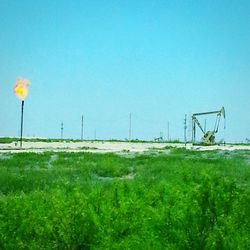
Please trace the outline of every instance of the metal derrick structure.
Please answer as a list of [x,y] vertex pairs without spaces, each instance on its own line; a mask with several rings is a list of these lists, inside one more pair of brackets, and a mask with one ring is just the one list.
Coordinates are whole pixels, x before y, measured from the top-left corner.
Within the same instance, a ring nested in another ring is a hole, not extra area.
[[[192,141],[193,145],[195,143],[196,131],[196,125],[199,127],[203,134],[202,140],[202,144],[208,145],[212,145],[215,144],[215,134],[218,132],[221,116],[223,116],[225,120],[225,110],[223,106],[221,109],[222,110],[216,111],[206,112],[198,113],[194,113],[192,116]],[[197,118],[198,116],[209,115],[214,115],[212,114],[217,114],[216,119],[214,127],[214,129],[209,131],[205,131],[205,130],[201,125],[198,119]]]

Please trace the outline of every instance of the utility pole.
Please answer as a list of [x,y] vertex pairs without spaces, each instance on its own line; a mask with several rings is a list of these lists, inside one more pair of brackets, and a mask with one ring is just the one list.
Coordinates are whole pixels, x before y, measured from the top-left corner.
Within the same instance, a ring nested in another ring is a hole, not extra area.
[[96,140],[96,128],[94,131],[94,140]]
[[206,132],[206,120],[205,118],[204,125],[204,132]]
[[62,126],[64,126],[62,121],[61,126],[61,139],[63,139],[63,131],[64,127]]
[[131,120],[132,116],[130,112],[129,117],[129,141],[131,141]]
[[192,117],[190,113],[186,116],[188,117],[187,120],[187,138],[188,140],[192,140]]
[[168,133],[168,143],[170,139],[169,134],[169,120],[167,125]]
[[83,116],[82,114],[81,121],[81,140],[83,140]]
[[187,128],[187,116],[185,113],[184,126],[184,137],[185,147],[187,143],[187,132],[186,134]]
[[194,115],[192,115],[192,144],[195,144],[196,136],[196,124],[194,120]]

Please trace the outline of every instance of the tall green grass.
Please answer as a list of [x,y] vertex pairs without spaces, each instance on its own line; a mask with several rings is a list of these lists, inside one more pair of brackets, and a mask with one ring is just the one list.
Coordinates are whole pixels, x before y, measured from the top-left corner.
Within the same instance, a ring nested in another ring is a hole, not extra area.
[[[10,155],[10,157],[0,157],[0,249],[249,249],[250,243],[249,233],[250,217],[249,209],[250,199],[250,183],[249,154],[244,151],[231,153],[213,152],[198,152],[175,149],[170,154],[148,155],[135,155],[131,157],[125,157],[112,154],[68,153],[47,153],[41,154],[27,153]],[[133,178],[124,178],[129,175]]]

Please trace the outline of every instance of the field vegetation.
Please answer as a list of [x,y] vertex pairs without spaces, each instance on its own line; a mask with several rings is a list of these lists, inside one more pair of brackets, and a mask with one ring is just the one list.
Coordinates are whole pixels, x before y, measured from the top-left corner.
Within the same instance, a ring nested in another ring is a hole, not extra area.
[[[125,142],[142,143],[148,142],[153,143],[167,143],[165,142],[172,143],[180,143],[182,142],[178,140],[162,141],[157,141],[151,140],[153,141],[147,140],[149,141],[144,140],[134,139],[130,141],[128,139],[120,140],[115,139],[105,140],[97,140],[99,139],[91,140],[86,140],[72,139],[46,138],[34,138],[30,137],[32,138],[22,138],[22,141],[25,142],[64,142],[68,143],[75,142],[84,142],[82,141],[89,142],[87,141],[93,142],[91,141],[100,142]],[[5,144],[9,143],[18,142],[20,141],[20,138],[16,137],[0,137],[0,144]]]
[[75,153],[44,153],[40,154],[30,153],[6,154],[0,155],[0,249],[182,249],[250,249],[250,156],[247,151],[221,152],[223,151],[203,152],[190,151],[183,149],[167,149],[150,154],[138,154],[124,153],[120,155],[110,154]]

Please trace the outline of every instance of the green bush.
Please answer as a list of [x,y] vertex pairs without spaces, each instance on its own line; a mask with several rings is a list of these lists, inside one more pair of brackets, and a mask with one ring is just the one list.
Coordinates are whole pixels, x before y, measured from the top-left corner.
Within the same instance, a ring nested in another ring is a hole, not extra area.
[[[249,165],[241,152],[231,157],[225,158],[218,157],[218,152],[211,153],[186,151],[174,151],[170,154],[152,155],[140,155],[133,157],[124,157],[111,154],[69,153],[23,154],[14,155],[0,159],[0,249],[249,249],[250,243],[249,233],[250,217],[249,211],[250,197]],[[133,179],[119,178],[133,172]],[[104,178],[99,179],[95,176],[110,177],[109,182]]]

